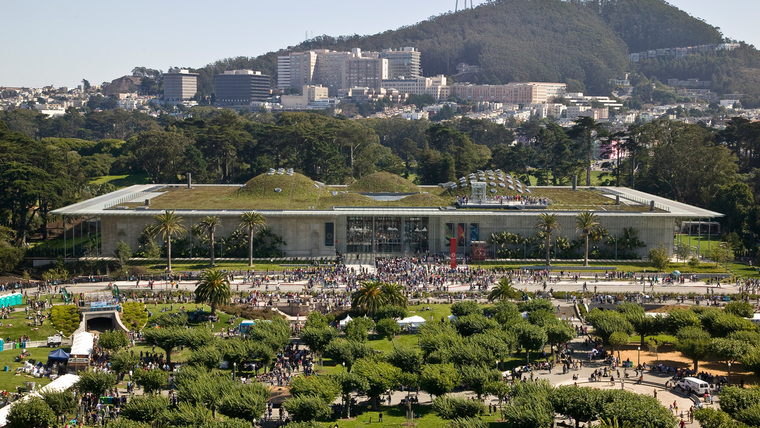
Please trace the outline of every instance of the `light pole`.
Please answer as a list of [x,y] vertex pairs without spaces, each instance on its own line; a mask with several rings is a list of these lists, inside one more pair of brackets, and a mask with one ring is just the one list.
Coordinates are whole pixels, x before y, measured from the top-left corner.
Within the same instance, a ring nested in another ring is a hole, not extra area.
[[731,362],[728,362],[728,378],[727,382],[729,387],[731,384],[730,379],[731,381],[730,375],[731,377]]
[[641,347],[639,346],[637,346],[637,369],[640,365],[640,353]]

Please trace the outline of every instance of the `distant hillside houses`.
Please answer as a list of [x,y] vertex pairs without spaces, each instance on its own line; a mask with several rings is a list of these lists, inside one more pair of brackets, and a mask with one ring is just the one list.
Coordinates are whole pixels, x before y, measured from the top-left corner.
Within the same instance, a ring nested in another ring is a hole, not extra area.
[[661,57],[674,58],[682,58],[688,55],[698,54],[702,54],[719,51],[730,51],[740,47],[740,43],[723,43],[719,44],[710,44],[686,47],[664,48],[634,53],[629,54],[629,59],[633,62],[638,62],[642,60]]

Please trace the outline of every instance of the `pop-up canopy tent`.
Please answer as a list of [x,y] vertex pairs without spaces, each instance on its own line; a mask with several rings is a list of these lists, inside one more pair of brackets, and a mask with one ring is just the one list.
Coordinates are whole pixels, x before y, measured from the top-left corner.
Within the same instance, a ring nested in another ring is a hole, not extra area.
[[344,328],[346,324],[352,320],[352,319],[349,314],[348,316],[347,314],[346,318],[340,321],[339,320],[339,325],[342,329],[343,326]]
[[420,316],[415,315],[415,316],[408,317],[396,322],[402,327],[407,327],[415,329],[425,324],[426,320]]
[[48,360],[57,361],[66,361],[70,358],[70,354],[69,354],[62,349],[58,349],[50,352],[48,358]]

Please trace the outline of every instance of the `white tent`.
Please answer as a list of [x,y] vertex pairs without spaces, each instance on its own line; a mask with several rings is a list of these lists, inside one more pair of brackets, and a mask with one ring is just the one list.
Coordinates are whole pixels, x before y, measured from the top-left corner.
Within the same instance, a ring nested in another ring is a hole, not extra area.
[[70,353],[71,357],[85,358],[89,358],[92,351],[94,345],[94,341],[93,334],[88,332],[81,332],[73,335],[73,341],[71,351]]
[[349,314],[348,316],[347,314],[346,318],[340,321],[339,320],[339,325],[342,329],[343,326],[344,328],[346,324],[352,320],[352,319]]
[[404,327],[406,326],[415,329],[425,324],[426,320],[420,316],[415,315],[415,316],[408,317],[398,321],[397,322],[400,326]]
[[[41,393],[48,391],[62,391],[66,390],[75,384],[79,380],[79,376],[72,374],[67,374],[58,378],[42,388],[38,391],[25,396],[22,400],[24,400],[31,396],[40,396]],[[0,426],[5,426],[7,423],[7,418],[13,405],[16,403],[14,402],[0,409]]]

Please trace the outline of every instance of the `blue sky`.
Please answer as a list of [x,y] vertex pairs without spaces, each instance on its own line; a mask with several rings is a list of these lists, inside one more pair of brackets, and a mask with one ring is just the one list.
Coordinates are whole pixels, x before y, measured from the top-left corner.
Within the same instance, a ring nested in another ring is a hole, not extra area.
[[[0,4],[0,14],[3,18],[3,39],[0,43],[0,86],[76,86],[84,77],[95,85],[128,74],[135,65],[164,70],[171,66],[198,67],[226,57],[253,56],[299,43],[308,35],[327,35],[371,34],[412,24],[454,9],[455,0],[385,0],[379,3],[360,0],[284,0],[274,1],[230,0],[219,2],[188,0],[177,2],[146,0],[119,2],[105,0],[26,0],[18,1],[2,0]],[[726,36],[760,46],[760,35],[755,22],[760,13],[760,0],[668,0],[674,5],[720,28]],[[475,6],[484,0],[474,0]]]

